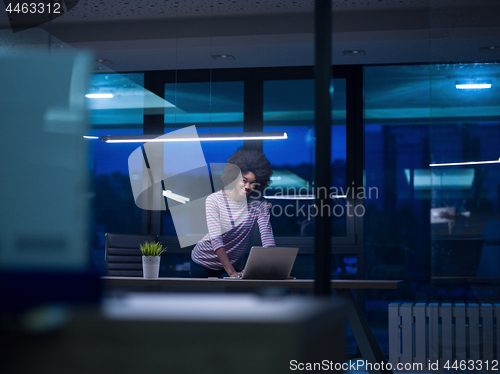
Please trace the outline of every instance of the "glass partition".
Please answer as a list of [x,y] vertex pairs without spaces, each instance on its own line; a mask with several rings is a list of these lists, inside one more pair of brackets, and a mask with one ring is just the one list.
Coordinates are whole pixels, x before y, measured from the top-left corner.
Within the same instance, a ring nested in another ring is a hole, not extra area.
[[444,64],[434,66],[431,72],[432,100],[437,104],[431,108],[432,122],[430,144],[430,165],[425,176],[421,178],[430,199],[430,217],[432,241],[432,277],[455,276],[476,276],[489,277],[500,276],[499,272],[490,268],[486,262],[496,260],[488,252],[489,235],[497,231],[494,227],[500,217],[499,195],[500,191],[500,168],[498,143],[500,139],[500,87],[497,80],[500,75],[500,63],[472,63],[468,64]]
[[[325,191],[319,191],[314,187],[315,157],[314,87],[314,80],[310,79],[300,80],[273,80],[264,82],[264,131],[286,131],[288,135],[287,141],[272,141],[264,142],[264,152],[272,164],[274,173],[271,186],[265,195],[273,205],[271,210],[274,233],[277,236],[297,236],[310,237],[314,236],[314,218],[318,213],[314,203],[314,196]],[[330,158],[332,170],[332,183],[329,194],[336,197],[331,209],[320,214],[329,214],[332,218],[332,236],[345,237],[347,233],[346,214],[355,214],[347,209],[345,197],[347,191],[346,180],[346,79],[333,79],[332,84],[332,150]]]
[[[203,82],[169,83],[165,84],[165,100],[174,106],[170,109],[166,108],[164,114],[165,134],[170,132],[194,125],[198,134],[205,133],[243,133],[243,82],[239,81],[232,82]],[[233,141],[205,141],[200,143],[203,156],[206,164],[224,163],[239,147],[243,146],[243,140]],[[198,180],[198,183],[190,183],[190,190],[184,189],[184,194],[190,198],[199,198],[212,192],[211,178],[218,177],[210,174],[209,168],[201,170],[193,170],[182,177],[187,180]],[[169,257],[169,263],[165,265],[168,269],[168,274],[172,276],[189,276],[189,254],[185,251],[181,253],[173,254]],[[177,234],[170,210],[166,210],[162,216],[162,235],[175,238]],[[178,167],[182,164],[183,159],[176,159],[172,160],[168,157],[164,157],[164,171],[165,175],[169,174],[173,166]],[[168,150],[169,144],[165,142],[164,149],[164,155],[169,154]],[[193,236],[204,234],[192,232]]]
[[[169,83],[165,85],[165,100],[175,106],[171,109],[165,108],[165,133],[189,126],[195,125],[198,133],[222,133],[243,132],[243,82],[203,82],[181,83]],[[243,141],[230,141],[224,142],[202,142],[202,148],[207,163],[224,163],[238,147],[243,146]]]
[[[485,255],[483,236],[496,232],[494,224],[499,220],[500,167],[498,151],[500,132],[500,88],[496,80],[500,73],[500,65],[495,63],[459,63],[449,64],[398,66],[372,66],[364,68],[365,118],[365,142],[366,188],[377,187],[378,197],[367,197],[364,230],[365,278],[370,279],[405,279],[405,288],[394,296],[390,293],[368,292],[366,300],[367,315],[373,326],[386,327],[387,303],[393,298],[412,300],[444,300],[475,301],[478,297],[491,298],[498,292],[489,287],[486,291],[476,287],[466,287],[453,279],[482,276],[481,264]],[[474,80],[491,81],[487,86],[460,86],[464,82]],[[448,284],[443,284],[443,276],[448,278]],[[379,340],[385,345],[383,336]]]
[[88,134],[89,158],[88,166],[91,180],[91,189],[93,238],[92,245],[94,266],[104,273],[104,260],[105,232],[141,233],[142,210],[136,206],[132,192],[128,168],[128,159],[131,153],[138,147],[138,143],[110,144],[101,142],[100,138],[105,135],[138,135],[143,133],[144,113],[146,107],[151,110],[153,94],[144,89],[144,73],[120,74],[114,73],[92,74],[86,95],[94,95],[86,98],[89,111],[89,121],[91,130]]
[[[391,275],[396,276],[456,276],[475,275],[480,257],[482,233],[486,222],[499,218],[499,186],[498,150],[500,109],[500,90],[496,79],[500,72],[498,63],[471,63],[467,64],[451,64],[365,67],[365,133],[366,186],[377,186],[379,193],[378,199],[366,199],[367,214],[365,218],[365,253],[367,262],[374,265],[366,269],[370,277],[390,275],[383,259],[392,260]],[[492,82],[484,88],[462,85],[475,80]],[[411,264],[408,275],[406,269]]]
[[367,197],[365,201],[366,211],[364,227],[365,233],[365,257],[367,278],[393,279],[425,277],[428,273],[428,265],[425,254],[428,243],[428,199],[418,190],[413,187],[413,170],[428,170],[428,161],[430,129],[430,102],[429,98],[430,86],[428,66],[415,65],[413,66],[377,66],[364,68],[365,90],[365,188],[376,188],[377,193]]
[[[154,101],[155,95],[144,89],[144,73],[138,73],[121,74],[113,73],[105,73],[103,74],[95,74],[91,76],[87,97],[89,112],[89,122],[92,128],[142,128],[144,114],[145,110],[150,110],[155,105]],[[157,98],[159,102],[162,99]]]

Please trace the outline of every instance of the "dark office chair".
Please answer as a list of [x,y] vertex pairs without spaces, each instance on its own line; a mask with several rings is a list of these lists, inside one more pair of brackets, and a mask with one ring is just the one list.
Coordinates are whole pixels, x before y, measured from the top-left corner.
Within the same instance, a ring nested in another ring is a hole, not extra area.
[[495,278],[500,277],[500,221],[488,221],[483,230],[483,244],[481,256],[477,272],[477,277]]
[[142,265],[142,256],[139,248],[140,244],[146,242],[157,241],[157,235],[133,234],[109,233],[105,233],[105,261],[106,265],[105,267],[107,276],[134,276],[141,277],[143,276]]

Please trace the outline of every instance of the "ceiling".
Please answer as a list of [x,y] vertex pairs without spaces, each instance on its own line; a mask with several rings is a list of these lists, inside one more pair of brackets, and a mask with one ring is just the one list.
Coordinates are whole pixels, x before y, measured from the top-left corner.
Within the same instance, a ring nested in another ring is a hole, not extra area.
[[[78,49],[93,50],[96,59],[108,60],[96,66],[96,70],[121,72],[151,70],[314,65],[313,13],[315,1],[309,0],[197,0],[193,1],[185,0],[66,0],[67,13],[42,26],[12,33],[6,12],[0,12],[0,56],[25,49]],[[500,47],[500,0],[332,0],[333,55],[333,64],[377,64],[468,61],[500,61],[500,48],[486,49],[480,47]],[[230,54],[235,58],[230,60],[214,60],[211,55]],[[343,55],[347,50],[365,50],[365,55]]]

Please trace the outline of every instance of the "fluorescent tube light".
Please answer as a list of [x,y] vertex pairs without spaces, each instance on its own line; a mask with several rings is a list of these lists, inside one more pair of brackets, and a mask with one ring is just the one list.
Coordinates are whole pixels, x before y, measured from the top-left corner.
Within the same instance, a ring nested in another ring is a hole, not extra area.
[[114,95],[110,93],[104,93],[100,94],[86,94],[85,97],[94,99],[105,98],[113,98]]
[[169,190],[165,190],[164,192],[163,190],[163,196],[164,196],[171,199],[181,203],[184,204],[185,204],[190,201],[190,199],[181,195],[176,194]]
[[83,138],[88,139],[99,139],[99,137],[97,136],[83,136]]
[[315,200],[315,196],[313,195],[273,195],[275,196],[268,195],[264,195],[264,198],[268,199],[283,200]]
[[287,139],[287,132],[246,132],[244,133],[228,133],[178,134],[168,134],[168,136],[156,135],[128,135],[106,136],[101,137],[101,141],[104,141],[108,143],[134,143],[157,142],[178,142],[201,141],[220,141],[243,140],[262,140],[283,139]]
[[488,164],[500,163],[500,158],[499,160],[487,161],[479,161],[467,162],[447,163],[433,164],[429,164],[430,167],[443,166],[450,166],[469,165]]
[[487,83],[479,84],[474,84],[470,83],[472,84],[456,84],[456,88],[459,89],[486,89],[491,88],[491,84],[485,84]]
[[[266,199],[285,200],[314,200],[316,199],[315,195],[266,195],[264,196]],[[348,196],[344,195],[330,195],[330,198],[334,199],[345,198]]]
[[492,84],[491,80],[466,80],[464,81],[456,81],[456,89],[486,89],[491,88]]

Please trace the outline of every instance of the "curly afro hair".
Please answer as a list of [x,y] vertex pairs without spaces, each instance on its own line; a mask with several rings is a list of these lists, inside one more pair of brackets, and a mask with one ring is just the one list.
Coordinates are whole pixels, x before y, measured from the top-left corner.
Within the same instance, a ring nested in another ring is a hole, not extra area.
[[[263,153],[255,150],[245,150],[240,147],[227,161],[228,165],[224,169],[222,179],[225,185],[227,185],[235,180],[240,170],[242,175],[251,172],[255,174],[257,185],[255,189],[262,192],[270,183],[270,179],[273,173],[270,163]],[[239,168],[235,176],[235,168],[231,165],[235,165]]]

